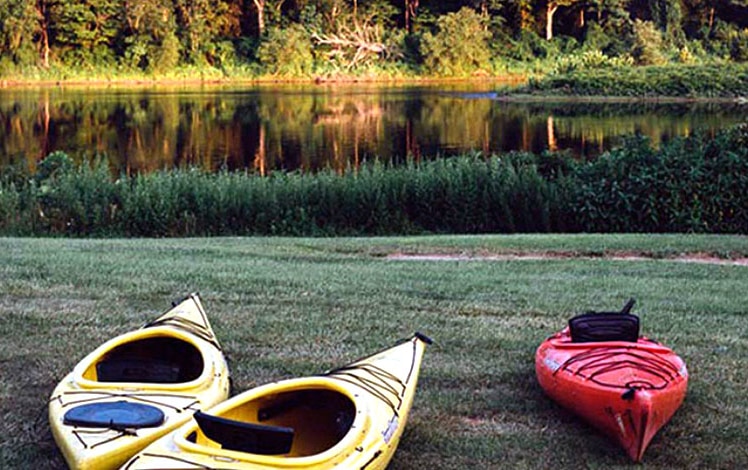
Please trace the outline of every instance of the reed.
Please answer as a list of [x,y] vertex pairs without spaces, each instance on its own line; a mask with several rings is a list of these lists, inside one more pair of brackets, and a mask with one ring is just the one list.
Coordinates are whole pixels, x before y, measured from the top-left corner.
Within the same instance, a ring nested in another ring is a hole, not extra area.
[[206,172],[196,169],[176,169],[113,179],[104,159],[75,166],[65,154],[51,153],[34,176],[9,172],[0,179],[0,235],[130,236],[178,237],[183,236],[260,235],[326,236],[442,233],[641,232],[747,233],[748,225],[748,125],[740,125],[711,136],[696,134],[654,148],[645,137],[631,137],[621,146],[590,162],[574,160],[561,153],[536,154],[520,152],[489,156],[477,154],[396,165],[374,163],[340,173],[328,169],[317,173],[278,172],[265,177],[245,172]]

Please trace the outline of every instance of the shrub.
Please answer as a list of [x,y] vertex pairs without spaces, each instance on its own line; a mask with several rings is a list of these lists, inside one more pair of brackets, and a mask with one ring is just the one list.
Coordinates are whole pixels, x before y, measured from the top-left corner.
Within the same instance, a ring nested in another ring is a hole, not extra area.
[[437,30],[435,34],[428,33],[424,34],[421,45],[425,68],[430,72],[438,75],[461,76],[466,76],[480,69],[486,69],[490,59],[490,50],[488,44],[490,34],[484,26],[484,19],[472,9],[464,7],[457,12],[444,15],[437,20]]
[[640,136],[630,138],[619,148],[580,168],[576,175],[571,204],[582,229],[597,232],[677,232],[744,233],[748,228],[748,152],[748,126],[742,125],[719,133],[713,138],[698,134],[686,139],[677,139],[655,151],[646,139]]
[[632,53],[639,64],[644,65],[661,65],[667,62],[667,58],[664,49],[664,41],[661,31],[651,22],[636,20],[634,22],[634,29],[635,41]]
[[274,27],[269,29],[258,50],[258,57],[266,72],[271,74],[296,77],[309,76],[313,71],[314,59],[310,37],[304,27],[298,24],[294,24],[284,29]]
[[735,61],[740,62],[744,62],[748,61],[748,30],[744,29],[735,33],[732,38],[731,43],[730,52],[731,58]]

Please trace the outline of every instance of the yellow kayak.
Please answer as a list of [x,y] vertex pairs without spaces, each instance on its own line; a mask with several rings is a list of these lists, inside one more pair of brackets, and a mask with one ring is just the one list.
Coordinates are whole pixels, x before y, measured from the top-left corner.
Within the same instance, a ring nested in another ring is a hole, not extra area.
[[49,419],[53,436],[71,469],[117,469],[136,453],[158,438],[188,421],[195,411],[212,406],[226,399],[229,393],[229,372],[225,358],[197,295],[191,294],[157,319],[139,329],[111,339],[82,359],[54,390],[49,401]]
[[417,332],[413,337],[380,352],[320,375],[275,382],[246,391],[204,412],[196,413],[189,423],[151,445],[130,460],[122,469],[257,469],[280,468],[313,469],[384,469],[392,458],[404,429],[414,397],[425,345],[432,341]]

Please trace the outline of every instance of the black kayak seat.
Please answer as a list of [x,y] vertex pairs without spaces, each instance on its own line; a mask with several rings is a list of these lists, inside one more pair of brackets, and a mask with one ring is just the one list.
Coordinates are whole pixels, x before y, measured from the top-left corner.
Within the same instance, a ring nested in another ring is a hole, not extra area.
[[587,312],[569,319],[569,328],[572,342],[577,343],[616,341],[637,342],[639,338],[640,322],[638,317],[630,313],[636,302],[632,297],[619,312]]
[[128,382],[151,383],[180,383],[180,369],[179,365],[173,362],[151,358],[117,357],[111,357],[104,359],[96,364],[97,380],[101,382]]
[[164,413],[157,407],[145,404],[123,401],[93,403],[77,406],[67,411],[62,419],[65,425],[88,427],[96,427],[118,429],[127,429],[153,427],[160,426],[164,421]]
[[294,429],[286,427],[260,424],[233,420],[197,411],[194,417],[203,434],[208,438],[220,444],[223,449],[266,455],[278,455],[290,453],[294,436]]
[[616,312],[590,312],[576,316],[569,320],[569,326],[572,342],[578,343],[616,341],[637,342],[639,337],[639,319],[636,315],[628,314],[623,314]]

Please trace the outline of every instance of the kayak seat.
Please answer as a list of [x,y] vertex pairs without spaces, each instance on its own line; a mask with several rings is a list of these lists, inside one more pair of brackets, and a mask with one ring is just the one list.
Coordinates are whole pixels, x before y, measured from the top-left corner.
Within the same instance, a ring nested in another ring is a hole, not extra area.
[[129,382],[152,383],[180,383],[180,368],[178,364],[169,361],[152,358],[134,357],[110,357],[101,361],[96,364],[97,380],[101,382]]
[[278,455],[290,453],[294,436],[294,429],[286,427],[267,425],[227,419],[198,411],[193,415],[202,433],[208,438],[220,444],[223,449],[266,455]]
[[574,317],[569,320],[569,326],[572,342],[579,343],[613,341],[618,341],[637,342],[639,337],[639,318],[635,315],[625,313],[613,312],[589,312]]
[[123,401],[111,402],[93,403],[77,406],[67,411],[62,419],[65,425],[89,427],[96,427],[116,429],[126,429],[152,427],[160,426],[164,421],[164,413],[157,407],[145,404]]
[[182,383],[197,379],[203,373],[204,363],[200,351],[193,345],[188,342],[178,338],[164,336],[147,338],[125,343],[114,348],[104,355],[95,365],[97,380],[101,382],[130,382],[171,384]]

